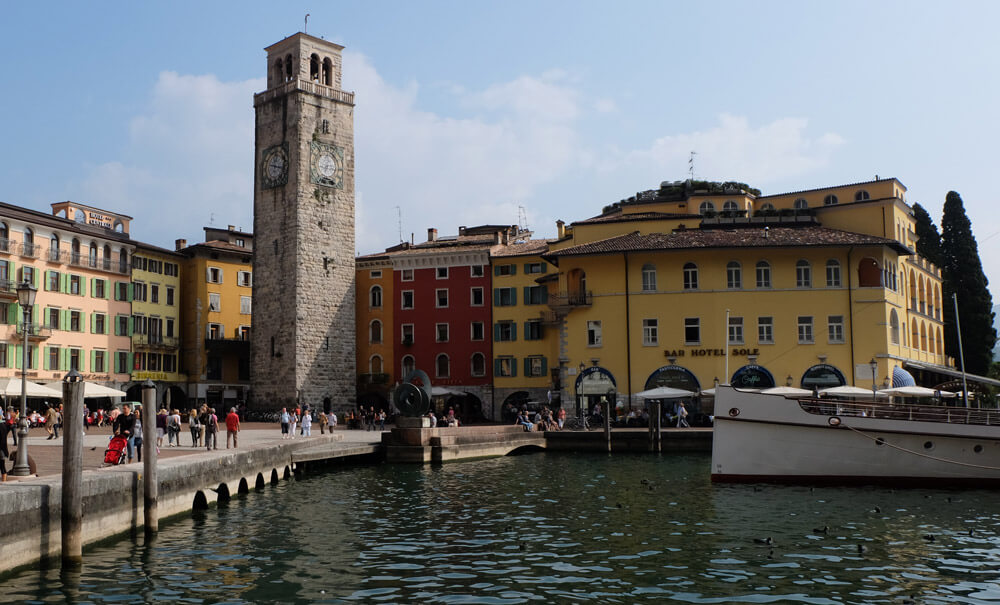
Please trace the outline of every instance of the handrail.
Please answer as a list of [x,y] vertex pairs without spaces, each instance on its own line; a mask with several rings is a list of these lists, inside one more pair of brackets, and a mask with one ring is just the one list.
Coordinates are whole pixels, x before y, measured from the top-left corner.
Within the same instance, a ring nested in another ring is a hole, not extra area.
[[1000,410],[992,410],[957,408],[943,406],[899,405],[871,402],[862,402],[827,399],[810,399],[798,399],[799,405],[806,413],[825,416],[850,416],[892,420],[901,420],[947,424],[958,424],[988,426],[1000,425]]

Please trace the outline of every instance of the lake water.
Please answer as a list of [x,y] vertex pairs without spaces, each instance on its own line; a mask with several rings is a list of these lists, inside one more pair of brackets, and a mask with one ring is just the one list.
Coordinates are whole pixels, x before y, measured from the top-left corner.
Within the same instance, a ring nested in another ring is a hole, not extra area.
[[0,600],[7,602],[114,603],[147,602],[224,603],[367,602],[514,603],[536,602],[845,603],[970,603],[1000,601],[1000,512],[993,491],[892,490],[883,488],[821,488],[710,484],[708,455],[590,455],[542,453],[437,466],[383,465],[334,469],[279,483],[222,506],[165,523],[152,543],[126,539],[85,551],[83,572],[65,576],[57,569],[28,571],[0,580]]

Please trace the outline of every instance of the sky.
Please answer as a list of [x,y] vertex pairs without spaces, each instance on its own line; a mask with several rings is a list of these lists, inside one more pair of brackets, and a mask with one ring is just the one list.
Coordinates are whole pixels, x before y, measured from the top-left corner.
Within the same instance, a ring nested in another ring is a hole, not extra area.
[[527,223],[537,237],[553,237],[556,219],[569,223],[598,214],[603,206],[687,175],[692,150],[696,179],[743,181],[769,194],[896,176],[908,189],[908,202],[923,204],[939,226],[945,195],[955,189],[964,199],[991,289],[1000,285],[1000,216],[992,180],[997,168],[1000,37],[995,34],[1000,2],[627,1],[379,2],[194,2],[4,2],[0,31],[0,121],[0,201],[47,212],[53,202],[71,200],[132,216],[132,238],[172,249],[174,240],[202,241],[204,226],[252,228],[253,164],[253,94],[265,89],[266,47],[302,29],[308,12],[308,33],[344,44],[343,89],[355,92],[356,253],[372,253],[412,237],[423,242],[430,227],[455,235],[460,225]]

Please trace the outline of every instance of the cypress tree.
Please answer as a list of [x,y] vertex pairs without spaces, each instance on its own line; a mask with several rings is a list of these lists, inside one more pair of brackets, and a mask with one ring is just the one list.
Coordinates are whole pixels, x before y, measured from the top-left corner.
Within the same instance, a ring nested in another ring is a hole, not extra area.
[[958,340],[955,325],[953,294],[957,294],[966,371],[984,376],[989,370],[992,360],[992,350],[996,341],[996,331],[993,326],[992,299],[978,253],[978,246],[960,196],[957,192],[951,191],[946,196],[942,221],[941,250],[944,299],[942,303],[944,314],[946,354],[959,360]]
[[915,220],[915,231],[918,238],[916,250],[919,255],[933,263],[940,268],[943,268],[942,263],[941,236],[930,215],[920,204],[916,203],[913,207],[913,213]]

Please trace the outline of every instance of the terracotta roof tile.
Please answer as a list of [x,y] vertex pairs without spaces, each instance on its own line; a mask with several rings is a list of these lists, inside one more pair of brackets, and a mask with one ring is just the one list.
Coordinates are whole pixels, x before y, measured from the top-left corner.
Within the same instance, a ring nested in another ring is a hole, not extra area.
[[613,211],[606,214],[575,222],[571,225],[590,224],[596,224],[620,222],[672,219],[685,219],[689,218],[699,220],[703,217],[698,214],[653,212],[640,212],[623,214],[618,208],[618,211]]
[[513,244],[495,246],[491,252],[491,256],[496,257],[506,257],[536,255],[544,254],[547,251],[550,240],[544,239],[537,239]]

